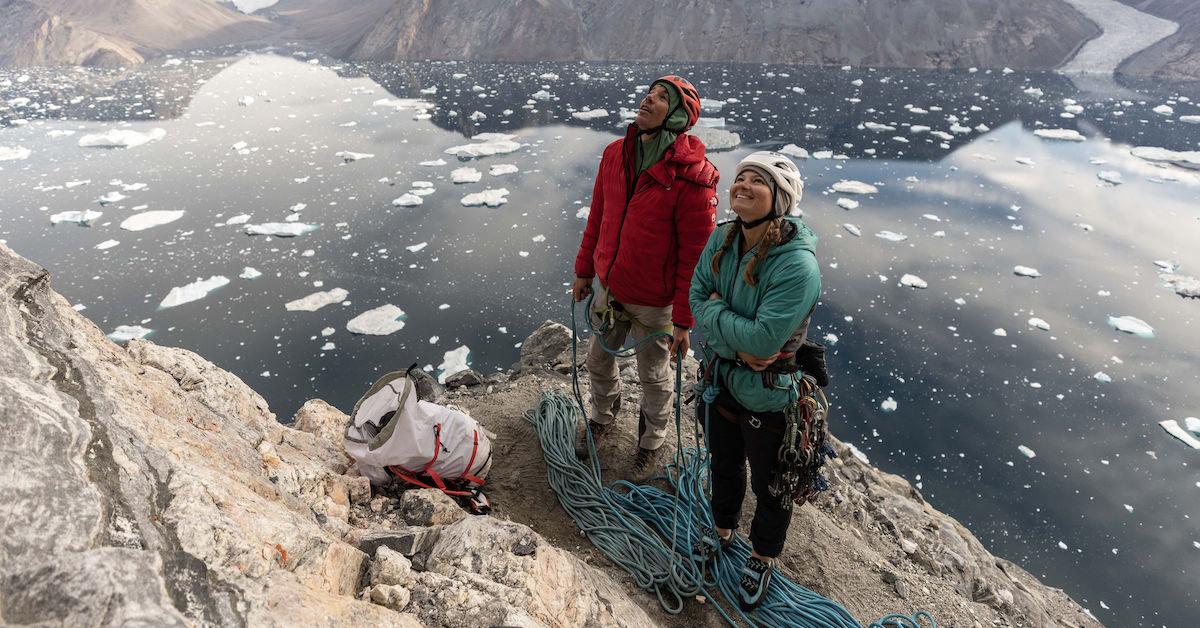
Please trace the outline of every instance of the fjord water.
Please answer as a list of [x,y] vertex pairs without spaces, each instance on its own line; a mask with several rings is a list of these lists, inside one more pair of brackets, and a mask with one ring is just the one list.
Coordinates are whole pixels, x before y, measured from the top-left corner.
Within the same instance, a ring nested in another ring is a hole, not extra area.
[[[133,71],[0,69],[0,147],[28,149],[28,157],[0,160],[0,239],[51,271],[52,285],[108,333],[120,325],[142,325],[156,342],[189,348],[242,377],[286,420],[304,400],[319,396],[345,410],[379,374],[415,363],[437,370],[449,351],[466,345],[471,366],[484,373],[511,365],[520,340],[547,318],[569,323],[568,283],[600,152],[621,130],[620,108],[634,108],[645,82],[672,70],[689,76],[708,100],[705,116],[742,137],[739,147],[709,155],[724,175],[719,194],[724,215],[733,167],[748,151],[794,144],[832,158],[797,160],[806,180],[804,216],[818,235],[824,291],[812,335],[838,338],[831,347],[833,430],[881,467],[909,479],[932,504],[963,521],[990,549],[1067,592],[1109,626],[1186,625],[1200,615],[1195,564],[1200,555],[1200,458],[1157,426],[1159,421],[1200,415],[1200,300],[1181,298],[1159,278],[1168,261],[1183,275],[1200,276],[1200,173],[1133,157],[1134,145],[1196,151],[1200,127],[1181,118],[1200,114],[1200,85],[1071,80],[1059,75],[718,65],[678,68],[622,64],[337,64],[258,54],[156,63]],[[405,311],[404,328],[388,336],[352,335],[345,323],[362,312],[389,303]],[[516,152],[463,161],[443,152],[482,132],[515,134]],[[81,148],[79,138],[114,128],[166,134],[137,148]],[[159,308],[170,290],[214,275],[231,280],[197,301]],[[295,238],[245,235],[242,215],[252,224],[292,221],[320,226]],[[345,300],[314,311],[286,311],[283,303],[335,287],[349,291]],[[137,232],[118,227],[129,215],[156,210],[185,212],[174,221]],[[1108,317],[1135,316],[1154,328],[1150,339],[1110,328]],[[102,212],[89,226],[51,222],[51,215],[84,209]],[[507,188],[500,207],[462,205],[467,194]],[[1043,128],[1078,129],[1087,141],[1059,142],[1034,135]],[[876,194],[835,194],[830,186],[844,179],[874,184]],[[422,181],[433,185],[417,207],[392,204]],[[481,171],[481,181],[454,185],[450,172],[465,165]],[[906,273],[925,280],[925,290],[900,283]],[[1120,172],[1121,185],[1101,181],[1099,172]],[[126,197],[100,206],[97,199],[115,190]],[[1017,265],[1038,269],[1036,279],[1013,273]],[[492,175],[496,164],[514,164],[518,172]],[[239,277],[247,266],[262,273],[253,279]]]

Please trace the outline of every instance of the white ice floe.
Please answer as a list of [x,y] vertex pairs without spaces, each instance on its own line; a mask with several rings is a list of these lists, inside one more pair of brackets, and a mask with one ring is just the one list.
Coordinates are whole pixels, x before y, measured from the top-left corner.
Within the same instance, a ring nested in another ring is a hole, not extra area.
[[895,131],[896,127],[871,121],[863,123],[863,128],[876,132],[888,132]]
[[823,338],[825,342],[829,346],[833,346],[837,344],[839,338],[836,334],[832,333],[827,333]]
[[1095,380],[1101,383],[1112,383],[1112,378],[1108,374],[1102,371],[1098,371],[1092,376]]
[[321,346],[320,351],[330,351],[336,349],[336,344],[332,342],[326,342]]
[[1192,169],[1200,169],[1200,151],[1175,151],[1159,147],[1140,146],[1131,149],[1130,153],[1134,156],[1147,161],[1173,164],[1182,167]]
[[845,223],[841,226],[848,232],[857,237],[861,237],[861,231],[859,227],[853,224],[849,223]]
[[701,108],[703,112],[712,113],[720,112],[726,104],[726,100],[719,100],[704,98],[700,99]]
[[319,291],[308,295],[302,298],[285,303],[285,309],[289,311],[316,311],[326,306],[344,301],[349,294],[347,290],[340,288],[334,288],[327,291]]
[[0,146],[0,161],[21,160],[27,159],[31,154],[31,150],[20,146],[11,147],[5,146]]
[[708,151],[719,151],[732,149],[739,145],[741,141],[740,134],[717,128],[697,127],[688,132],[701,141]]
[[249,95],[245,95],[237,98],[237,105],[244,107],[252,105],[255,101],[254,97]]
[[331,327],[326,327],[321,330],[321,334],[324,338],[332,335],[337,331]]
[[548,91],[543,89],[538,91],[531,94],[530,98],[540,101],[549,101],[554,96]]
[[212,291],[229,284],[230,280],[226,276],[214,275],[208,279],[195,281],[186,285],[172,288],[164,299],[160,302],[159,307],[164,308],[169,308],[195,301],[203,298]]
[[1002,337],[1006,337],[1008,335],[1006,330],[1003,328],[997,328],[992,332],[994,336]]
[[140,231],[173,222],[179,219],[185,214],[185,210],[152,210],[132,215],[121,222],[120,228],[129,231]]
[[123,200],[128,197],[118,191],[111,191],[98,198],[97,201],[100,205],[108,205]]
[[1182,122],[1193,124],[1200,124],[1200,115],[1186,115],[1178,117],[1178,120]]
[[112,129],[105,133],[85,135],[78,140],[78,146],[83,147],[108,148],[128,148],[140,146],[152,141],[160,140],[167,134],[163,128],[156,128],[144,133],[127,129]]
[[95,245],[94,248],[98,250],[106,250],[113,247],[117,246],[120,242],[114,239],[110,239]]
[[114,331],[106,336],[114,342],[123,343],[135,339],[143,339],[154,330],[138,325],[118,325]]
[[480,192],[466,195],[461,200],[462,206],[475,206],[486,205],[490,207],[497,207],[507,202],[507,196],[509,192],[506,188],[494,189],[489,188]]
[[224,224],[228,226],[229,225],[235,225],[244,224],[248,222],[252,215],[246,214],[241,214],[232,217],[226,220]]
[[396,110],[407,110],[432,109],[434,104],[426,100],[411,98],[383,98],[372,102],[373,106],[390,108]]
[[494,176],[500,176],[518,173],[519,169],[516,165],[510,164],[498,164],[490,166],[489,175]]
[[82,225],[87,225],[102,216],[102,212],[90,210],[85,210],[81,211],[69,211],[57,213],[50,216],[51,224],[70,223],[74,223]]
[[375,154],[361,153],[350,151],[340,151],[335,154],[335,156],[341,158],[345,164],[361,160],[373,158]]
[[1018,449],[1022,454],[1031,459],[1036,457],[1036,453],[1030,448],[1024,445],[1019,445]]
[[256,269],[252,267],[246,266],[238,277],[249,280],[255,279],[261,276],[263,274]]
[[470,351],[468,347],[464,345],[453,350],[445,352],[443,362],[439,365],[438,369],[440,373],[438,377],[438,382],[444,384],[447,378],[455,374],[468,368],[468,358]]
[[317,229],[319,225],[313,224],[308,224],[297,222],[287,222],[283,223],[267,223],[246,225],[244,232],[248,235],[267,235],[281,237],[293,237],[305,234]]
[[482,133],[472,138],[475,143],[456,146],[445,149],[444,153],[464,158],[470,158],[512,153],[520,149],[521,145],[513,140],[515,135],[496,133]]
[[1107,320],[1108,324],[1116,330],[1143,338],[1154,338],[1154,330],[1149,324],[1142,320],[1131,316],[1123,316],[1119,317],[1109,316]]
[[1073,129],[1038,129],[1033,132],[1037,137],[1054,140],[1082,142],[1087,138],[1077,131]]
[[832,188],[834,192],[845,194],[874,194],[878,193],[878,188],[873,185],[859,181],[853,180],[842,180],[833,184]]
[[777,151],[782,154],[802,159],[805,159],[809,158],[809,153],[806,149],[795,144],[789,143]]
[[891,230],[883,230],[875,234],[878,237],[893,242],[900,242],[906,240],[907,236],[903,234],[890,231]]
[[606,109],[589,109],[591,110],[577,111],[572,113],[572,117],[582,120],[591,120],[606,117],[610,114]]
[[918,276],[911,274],[904,274],[901,278],[900,282],[904,286],[920,289],[925,289],[928,287],[928,283],[923,279]]
[[1155,113],[1166,116],[1170,116],[1174,114],[1174,109],[1170,106],[1165,104],[1161,104],[1153,108],[1152,111]]
[[1172,260],[1154,260],[1154,264],[1163,270],[1168,273],[1172,273],[1179,269],[1181,265],[1177,262]]
[[1019,276],[1034,278],[1041,277],[1041,273],[1037,269],[1020,265],[1018,265],[1013,267],[1013,273]]
[[420,243],[404,247],[409,251],[415,253],[420,251],[427,247],[428,243],[426,242],[422,242]]
[[1051,328],[1048,322],[1038,317],[1031,317],[1027,322],[1028,326],[1047,331]]
[[425,161],[419,162],[419,165],[427,167],[435,167],[444,166],[448,163],[443,159],[439,158],[439,159]]
[[403,329],[405,325],[404,321],[400,319],[406,315],[402,310],[393,304],[386,304],[367,311],[350,320],[346,325],[346,329],[352,333],[366,335],[387,335]]
[[840,197],[836,202],[837,205],[842,208],[848,210],[852,210],[858,208],[860,205],[859,201],[850,198]]
[[1193,277],[1169,273],[1160,274],[1160,278],[1168,285],[1174,288],[1175,292],[1179,295],[1186,298],[1200,298],[1200,279]]
[[392,201],[392,206],[402,207],[417,206],[423,203],[421,196],[411,193],[406,193]]
[[453,183],[458,184],[472,183],[480,181],[482,177],[482,173],[477,169],[469,167],[461,167],[451,171],[451,179]]
[[882,402],[880,406],[881,410],[888,413],[893,412],[898,408],[898,403],[893,397],[889,396]]
[[1179,440],[1193,449],[1200,450],[1200,418],[1192,417],[1185,417],[1183,426],[1180,425],[1178,421],[1173,419],[1161,421],[1159,424],[1167,433]]
[[1101,180],[1114,185],[1119,185],[1123,183],[1123,181],[1121,173],[1117,171],[1099,171],[1096,176]]

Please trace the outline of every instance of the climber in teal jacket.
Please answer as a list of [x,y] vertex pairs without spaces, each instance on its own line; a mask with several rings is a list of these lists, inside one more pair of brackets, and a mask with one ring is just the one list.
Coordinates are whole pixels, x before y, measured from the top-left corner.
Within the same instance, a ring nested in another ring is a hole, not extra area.
[[[730,192],[730,207],[738,216],[735,221],[717,226],[702,253],[693,274],[689,300],[697,326],[707,343],[701,363],[720,393],[710,404],[700,400],[701,417],[707,417],[706,434],[711,455],[712,508],[721,549],[732,544],[745,492],[745,460],[750,460],[751,484],[758,502],[748,537],[754,551],[743,568],[738,592],[743,609],[755,609],[766,592],[773,570],[772,561],[782,550],[792,510],[769,495],[787,417],[783,411],[797,397],[789,370],[794,371],[794,355],[807,333],[808,319],[821,295],[819,268],[815,255],[816,236],[799,218],[788,215],[797,206],[804,188],[797,167],[783,154],[756,151],[739,164]],[[712,554],[701,545],[693,551],[704,561]],[[793,368],[779,368],[791,359]]]

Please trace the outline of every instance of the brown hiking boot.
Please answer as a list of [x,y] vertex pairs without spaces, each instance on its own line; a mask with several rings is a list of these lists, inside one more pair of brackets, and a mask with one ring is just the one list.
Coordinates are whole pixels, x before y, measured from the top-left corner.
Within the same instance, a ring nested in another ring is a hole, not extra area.
[[664,448],[660,446],[658,449],[647,449],[639,447],[632,472],[632,479],[638,482],[643,482],[652,477],[658,468],[662,452]]
[[[598,451],[604,439],[605,434],[609,431],[611,424],[601,424],[589,420],[587,426],[590,430],[592,434],[592,439]],[[588,443],[587,428],[581,434],[576,443],[575,449],[575,453],[578,458],[583,459],[589,457],[589,447]]]

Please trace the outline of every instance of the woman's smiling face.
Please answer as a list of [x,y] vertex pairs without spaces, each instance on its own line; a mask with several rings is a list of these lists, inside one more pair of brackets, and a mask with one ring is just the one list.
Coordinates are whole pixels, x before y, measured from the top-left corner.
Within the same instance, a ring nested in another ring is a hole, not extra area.
[[767,178],[753,169],[747,167],[738,173],[730,189],[730,207],[743,222],[750,222],[766,216],[772,211],[772,189]]

